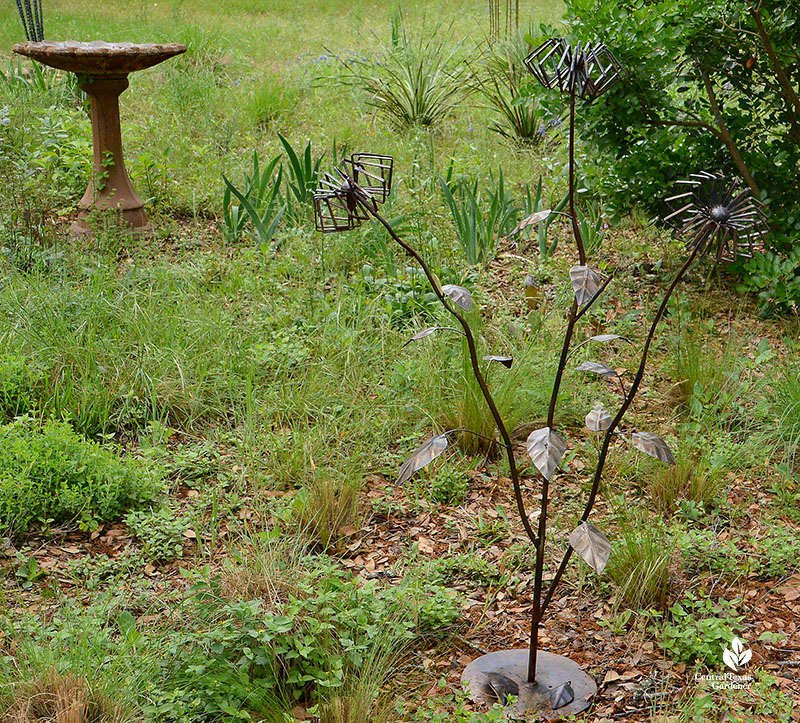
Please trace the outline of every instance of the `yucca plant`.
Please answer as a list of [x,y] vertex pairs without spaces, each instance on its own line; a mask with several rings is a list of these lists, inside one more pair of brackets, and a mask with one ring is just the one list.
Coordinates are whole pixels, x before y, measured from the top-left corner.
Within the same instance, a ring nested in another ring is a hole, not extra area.
[[542,144],[551,139],[561,126],[561,108],[553,112],[530,87],[529,76],[524,73],[522,63],[529,47],[519,33],[489,50],[482,68],[473,70],[472,83],[483,99],[483,106],[496,113],[497,118],[489,123],[489,129],[519,146],[534,146]]
[[[225,186],[223,197],[223,221],[222,230],[227,240],[232,243],[237,242],[245,230],[265,251],[270,243],[279,223],[287,208],[286,204],[281,205],[280,189],[283,176],[283,168],[280,164],[280,156],[276,157],[261,171],[258,152],[254,149],[252,172],[245,176],[245,183],[241,192],[223,175]],[[248,218],[254,230],[246,230]],[[233,203],[232,196],[236,198],[241,206]]]
[[377,55],[373,58],[359,60],[338,58],[348,73],[338,79],[342,83],[362,89],[368,94],[368,103],[398,129],[406,129],[414,126],[431,127],[441,122],[463,98],[468,89],[468,67],[461,62],[463,43],[450,43],[450,30],[437,25],[429,35],[422,33],[415,38],[410,37],[401,25],[395,25],[391,45],[382,44]]
[[508,235],[515,226],[519,210],[515,204],[510,193],[506,188],[502,169],[500,169],[497,184],[485,194],[479,192],[477,179],[474,183],[462,178],[453,183],[448,183],[445,179],[438,177],[440,186],[456,226],[458,241],[466,259],[472,265],[487,264],[495,258],[500,237]]

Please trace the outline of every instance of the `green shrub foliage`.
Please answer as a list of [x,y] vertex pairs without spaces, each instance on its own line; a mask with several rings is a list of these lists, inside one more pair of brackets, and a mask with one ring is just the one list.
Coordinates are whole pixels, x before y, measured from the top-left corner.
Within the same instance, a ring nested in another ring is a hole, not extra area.
[[607,152],[602,181],[628,202],[643,201],[652,205],[669,194],[676,180],[699,170],[721,170],[742,177],[770,206],[775,226],[794,239],[800,229],[800,137],[797,34],[800,30],[800,5],[769,0],[759,4],[742,0],[567,0],[567,20],[574,27],[575,40],[604,41],[624,66],[624,79],[603,101],[587,108],[589,133]]
[[90,525],[97,521],[113,519],[127,508],[151,499],[159,490],[159,481],[143,464],[132,458],[122,459],[113,451],[78,435],[68,423],[49,421],[41,427],[31,419],[21,419],[0,428],[0,534],[22,534],[34,523],[52,522],[59,523],[77,521]]

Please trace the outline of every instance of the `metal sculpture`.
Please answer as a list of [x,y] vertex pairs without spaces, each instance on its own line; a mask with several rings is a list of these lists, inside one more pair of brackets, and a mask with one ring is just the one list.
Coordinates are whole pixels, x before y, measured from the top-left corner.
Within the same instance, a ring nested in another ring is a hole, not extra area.
[[[763,238],[768,232],[767,217],[762,204],[752,197],[750,189],[742,190],[738,181],[728,185],[721,174],[703,172],[691,175],[689,179],[678,183],[690,186],[690,190],[665,200],[672,212],[663,219],[684,237],[690,253],[696,246],[700,256],[705,256],[712,252],[717,262],[734,260],[738,257],[751,258],[755,252],[764,250]],[[676,201],[685,204],[676,209]]]
[[[479,357],[473,332],[464,314],[473,307],[470,290],[453,284],[441,285],[419,253],[401,238],[378,211],[391,190],[393,163],[391,157],[356,153],[332,174],[327,174],[314,195],[317,228],[324,232],[349,231],[371,217],[379,222],[398,245],[418,263],[443,307],[458,321],[458,327],[434,326],[416,333],[408,342],[422,339],[442,330],[456,331],[466,339],[472,372],[495,422],[499,438],[489,440],[505,451],[517,509],[523,526],[536,551],[530,644],[527,649],[501,651],[478,657],[465,669],[462,679],[476,698],[513,704],[515,713],[531,713],[547,720],[584,711],[597,689],[595,681],[570,659],[539,649],[538,630],[574,550],[595,572],[603,572],[611,553],[611,544],[602,531],[589,521],[611,443],[617,438],[625,439],[636,449],[672,465],[675,460],[665,440],[653,433],[619,428],[641,384],[651,343],[673,291],[695,260],[716,246],[715,259],[723,258],[720,247],[735,253],[746,246],[751,250],[767,225],[761,204],[716,176],[697,174],[690,182],[689,202],[669,217],[686,243],[690,254],[674,277],[657,310],[644,343],[636,375],[627,390],[615,369],[598,362],[584,362],[575,369],[619,380],[623,401],[614,416],[600,405],[585,416],[588,430],[603,436],[587,502],[580,520],[570,535],[568,547],[545,594],[543,588],[549,486],[567,448],[565,438],[555,430],[556,399],[567,363],[576,350],[589,343],[632,342],[618,334],[594,334],[569,352],[575,324],[599,298],[612,278],[603,279],[589,266],[574,211],[570,213],[580,263],[570,270],[570,282],[574,293],[554,382],[545,426],[530,433],[525,444],[528,454],[542,476],[540,506],[536,531],[527,512],[510,435],[491,393],[481,361],[511,367],[512,358],[494,355]],[[547,49],[557,48],[558,60],[553,64],[553,53],[536,51],[537,69],[550,62],[542,76],[570,92],[573,113],[577,87],[591,100],[614,83],[619,67],[605,47],[573,52],[562,41],[548,42]],[[400,469],[397,483],[402,484],[448,449],[450,434],[476,431],[453,428],[426,440],[408,457]],[[570,202],[574,210],[574,117],[570,135]],[[570,67],[567,76],[562,71],[564,62]],[[540,211],[534,223],[546,217]]]
[[16,0],[17,9],[21,19],[25,36],[28,41],[38,42],[43,40],[44,36],[41,0]]

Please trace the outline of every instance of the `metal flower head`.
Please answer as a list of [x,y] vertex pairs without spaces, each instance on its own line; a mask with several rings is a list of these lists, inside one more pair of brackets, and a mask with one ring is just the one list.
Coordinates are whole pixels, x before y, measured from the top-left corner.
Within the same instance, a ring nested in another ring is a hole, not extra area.
[[592,101],[614,85],[620,79],[621,65],[604,44],[600,43],[583,45],[579,43],[572,47],[562,38],[551,38],[534,50],[524,61],[527,68],[543,86],[576,96],[588,101]]
[[314,194],[315,224],[318,231],[329,233],[352,230],[370,217],[366,209],[377,210],[377,204],[385,202],[391,190],[393,159],[389,156],[365,153],[356,153],[343,161],[344,170],[334,167],[334,173],[325,173]]
[[721,174],[699,172],[678,183],[690,186],[690,190],[665,199],[672,212],[664,218],[665,222],[677,231],[691,253],[696,251],[699,257],[713,253],[716,262],[733,260],[737,258],[751,258],[756,251],[763,250],[763,238],[769,231],[767,216],[762,203],[753,197],[749,189],[740,189],[739,181],[728,182]]

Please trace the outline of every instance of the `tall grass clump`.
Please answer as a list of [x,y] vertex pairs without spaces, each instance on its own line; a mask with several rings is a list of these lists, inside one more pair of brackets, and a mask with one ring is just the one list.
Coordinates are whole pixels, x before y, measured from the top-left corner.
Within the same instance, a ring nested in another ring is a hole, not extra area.
[[[25,376],[34,386],[19,399],[30,399],[32,408],[25,410],[15,401],[9,410],[66,419],[81,433],[92,436],[111,431],[134,432],[155,421],[175,427],[190,427],[203,420],[225,417],[242,398],[246,378],[254,372],[249,350],[252,342],[233,304],[219,304],[218,290],[206,288],[203,268],[188,265],[178,268],[165,264],[132,271],[125,277],[117,280],[112,269],[87,269],[73,280],[10,272],[0,292],[0,337],[8,353],[25,360]],[[18,377],[22,372],[14,365],[0,369]],[[11,383],[0,379],[0,389]]]
[[266,128],[275,121],[290,115],[297,104],[301,99],[301,92],[296,83],[287,83],[281,75],[272,73],[254,87],[246,105],[246,112],[252,123],[257,126]]
[[800,443],[800,366],[790,357],[777,368],[770,381],[770,393],[767,397],[765,407],[764,432],[767,442],[781,444],[785,447],[785,456],[796,463],[797,450]]
[[441,123],[463,99],[468,87],[468,67],[462,63],[463,43],[452,43],[450,29],[439,25],[429,31],[423,28],[416,37],[410,35],[399,20],[393,22],[392,42],[388,45],[381,43],[378,53],[374,57],[363,59],[338,58],[348,73],[338,79],[341,83],[363,90],[367,95],[367,103],[398,129],[403,130],[414,126],[431,127]]
[[616,541],[606,571],[617,589],[619,601],[633,610],[655,608],[661,610],[667,606],[670,578],[670,549],[666,531],[661,525],[655,525],[636,516],[624,513],[620,521],[623,527],[621,534]]
[[358,508],[360,485],[357,480],[333,470],[322,470],[308,483],[303,492],[298,513],[298,520],[300,527],[313,542],[324,550],[334,548],[348,529],[354,529],[358,519]]
[[21,683],[16,686],[13,703],[3,719],[9,723],[42,723],[46,721],[57,723],[132,723],[137,719],[110,696],[91,687],[85,678],[71,674],[60,675],[54,668],[25,683]]
[[706,509],[714,505],[725,488],[727,481],[721,468],[713,462],[711,453],[707,452],[703,453],[681,446],[675,456],[676,464],[668,466],[647,464],[645,475],[647,490],[657,510],[661,513],[675,512],[679,502],[683,500],[694,502]]

